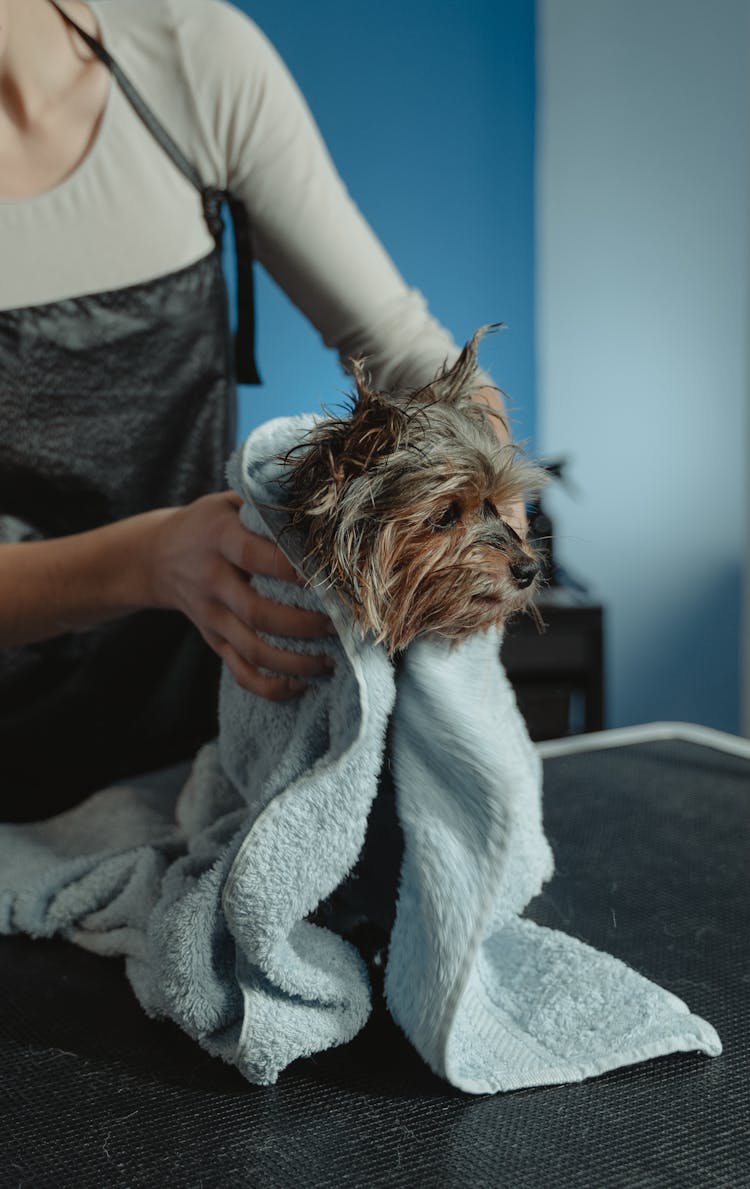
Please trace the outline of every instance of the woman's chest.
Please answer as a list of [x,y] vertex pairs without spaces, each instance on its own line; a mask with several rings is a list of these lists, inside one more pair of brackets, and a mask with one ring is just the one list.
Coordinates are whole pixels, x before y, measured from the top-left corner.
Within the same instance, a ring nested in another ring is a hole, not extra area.
[[213,240],[206,226],[199,194],[144,132],[136,148],[113,127],[106,143],[97,141],[82,165],[59,185],[30,199],[0,202],[0,312],[135,285],[188,266],[212,251]]

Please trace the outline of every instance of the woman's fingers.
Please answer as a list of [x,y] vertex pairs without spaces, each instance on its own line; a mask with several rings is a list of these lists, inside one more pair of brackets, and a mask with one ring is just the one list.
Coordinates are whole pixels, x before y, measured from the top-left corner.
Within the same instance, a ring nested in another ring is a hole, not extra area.
[[240,577],[233,575],[233,580],[224,585],[221,595],[222,601],[239,620],[250,628],[270,635],[310,640],[328,637],[336,633],[330,618],[323,613],[279,603],[262,596]]
[[313,655],[273,646],[259,636],[253,628],[249,628],[230,611],[226,610],[216,617],[216,631],[247,663],[256,667],[264,667],[280,674],[299,677],[315,676],[330,672],[332,662],[328,655]]
[[241,687],[271,701],[282,702],[301,695],[307,687],[307,682],[298,678],[286,676],[272,676],[261,673],[234,650],[230,643],[211,632],[203,632],[204,638],[226,665],[234,678]]
[[274,542],[245,528],[237,517],[227,525],[222,535],[221,550],[226,559],[248,575],[259,574],[296,582],[301,582],[300,575],[281,550]]
[[[284,676],[303,679],[331,672],[332,663],[329,655],[315,655],[275,646],[264,639],[259,633],[282,638],[318,639],[330,636],[334,629],[329,619],[323,614],[278,603],[262,597],[233,571],[232,581],[223,584],[222,602],[214,602],[208,609],[205,636],[221,657],[225,660],[224,644],[232,651],[226,654],[239,669],[238,660],[255,670],[261,667]],[[243,668],[244,678],[241,683],[247,686],[247,674]]]

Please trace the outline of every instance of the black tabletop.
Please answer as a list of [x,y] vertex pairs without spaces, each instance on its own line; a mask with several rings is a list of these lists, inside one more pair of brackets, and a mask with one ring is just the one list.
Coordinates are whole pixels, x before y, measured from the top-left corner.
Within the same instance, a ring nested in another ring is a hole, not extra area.
[[478,1098],[463,1094],[432,1075],[380,1006],[355,1042],[290,1066],[274,1088],[249,1086],[235,1070],[206,1055],[172,1024],[148,1020],[132,995],[120,961],[96,957],[65,943],[14,938],[0,940],[0,1185],[43,1189],[47,1186],[265,1187],[476,1186],[544,1189],[665,1186],[750,1187],[750,1099],[746,1075],[750,989],[750,880],[747,875],[750,760],[675,739],[550,758],[545,763],[545,823],[556,857],[556,874],[527,915],[616,955],[682,998],[716,1027],[725,1046],[722,1057],[678,1053],[581,1083]]

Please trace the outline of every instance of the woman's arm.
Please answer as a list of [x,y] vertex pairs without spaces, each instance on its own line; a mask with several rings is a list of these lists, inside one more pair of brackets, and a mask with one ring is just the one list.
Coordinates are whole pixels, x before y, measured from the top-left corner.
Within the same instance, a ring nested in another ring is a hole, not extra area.
[[[232,492],[206,496],[183,507],[153,510],[91,531],[50,540],[0,545],[0,647],[22,645],[93,626],[145,608],[175,609],[187,615],[243,687],[273,700],[283,700],[301,692],[306,677],[328,671],[328,660],[270,647],[258,633],[311,639],[329,633],[331,625],[324,615],[276,604],[258,595],[248,584],[248,575],[259,573],[297,581],[297,574],[282,553],[270,542],[246,530],[238,518],[239,497]],[[282,675],[270,678],[256,671],[260,665]]]
[[247,207],[256,258],[321,334],[324,343],[337,351],[344,367],[351,357],[365,356],[375,386],[384,389],[418,387],[430,381],[445,363],[452,363],[460,351],[451,334],[433,317],[421,292],[409,286],[347,191],[298,86],[268,39],[244,13],[218,0],[193,8],[181,27],[182,64],[195,97],[194,111],[202,126],[204,146],[211,145],[210,158],[221,162],[217,183],[227,186]]
[[23,645],[104,622],[149,605],[146,548],[153,527],[162,514],[157,510],[90,531],[59,538],[0,545],[0,646]]

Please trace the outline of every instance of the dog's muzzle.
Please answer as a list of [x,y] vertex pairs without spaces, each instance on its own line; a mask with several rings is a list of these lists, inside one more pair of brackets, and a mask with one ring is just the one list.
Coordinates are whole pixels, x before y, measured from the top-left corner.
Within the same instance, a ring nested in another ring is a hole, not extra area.
[[540,571],[539,565],[533,560],[528,558],[509,564],[509,571],[518,588],[522,590],[527,589],[533,582],[535,578]]
[[529,588],[541,570],[540,564],[521,549],[521,539],[510,525],[503,524],[501,531],[496,530],[484,538],[487,544],[505,554],[508,564],[508,572],[519,590],[525,590]]

